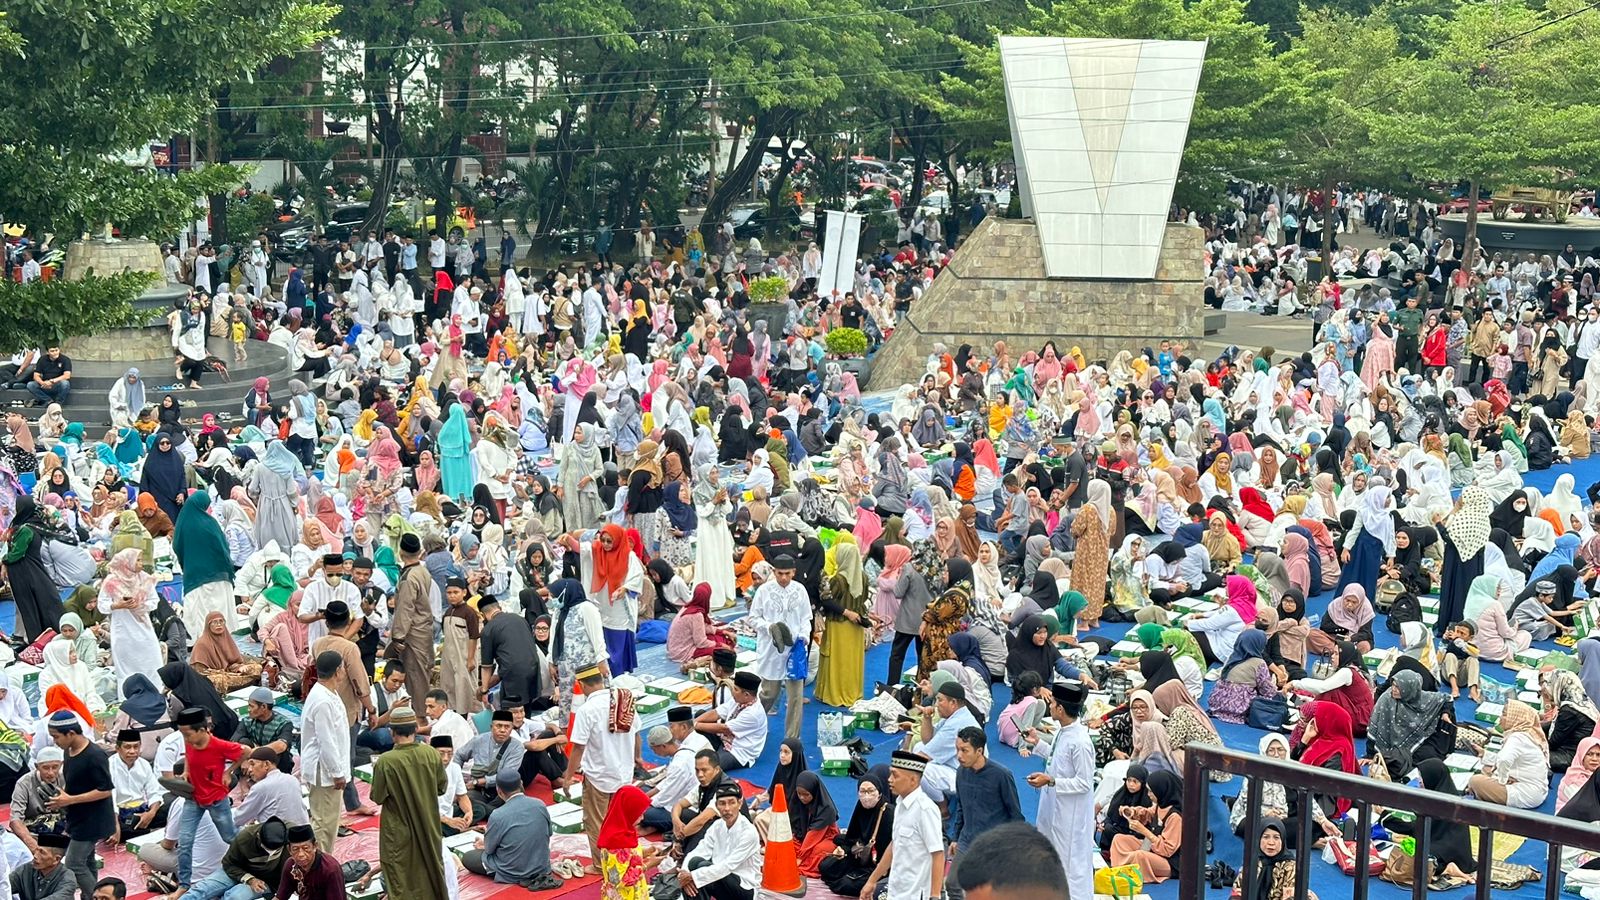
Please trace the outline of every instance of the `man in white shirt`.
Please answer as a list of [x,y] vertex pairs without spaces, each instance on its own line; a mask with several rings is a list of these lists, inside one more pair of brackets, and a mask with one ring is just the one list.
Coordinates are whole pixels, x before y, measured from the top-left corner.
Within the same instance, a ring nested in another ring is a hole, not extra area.
[[185,744],[181,733],[175,729],[159,741],[153,762],[153,767],[160,777],[168,777],[173,775],[179,762],[185,758]]
[[448,736],[452,739],[452,748],[463,747],[475,737],[477,733],[471,722],[449,706],[448,693],[441,689],[433,689],[424,697],[424,709],[429,721],[427,725],[419,727],[419,734],[426,728],[426,734],[431,738],[443,735]]
[[702,713],[695,723],[695,729],[706,737],[712,749],[717,752],[720,766],[724,771],[732,771],[750,766],[763,752],[768,731],[767,716],[757,702],[757,694],[761,687],[761,679],[748,669],[735,672],[729,698],[716,708]]
[[335,843],[343,790],[351,775],[350,754],[350,733],[344,704],[335,687],[337,680],[342,677],[343,658],[337,650],[326,650],[316,657],[315,664],[317,681],[307,694],[301,718],[301,775],[309,790],[310,817],[319,848],[330,853]]
[[801,733],[804,684],[808,643],[813,632],[813,613],[808,593],[803,586],[794,580],[795,559],[787,554],[779,554],[773,562],[775,577],[760,586],[751,605],[749,619],[755,630],[757,659],[752,669],[761,679],[761,703],[769,714],[774,712],[780,685],[786,694],[785,737],[798,739]]
[[681,747],[689,749],[693,754],[704,750],[713,749],[709,740],[695,730],[693,709],[687,706],[676,706],[668,709],[667,726],[675,742]]
[[[631,783],[635,763],[642,759],[638,718],[629,705],[626,715],[613,712],[613,689],[605,687],[605,677],[597,664],[576,674],[582,686],[584,700],[574,715],[566,777],[568,782],[580,772],[584,777],[582,800],[584,830],[589,840],[591,862],[600,859],[596,841],[613,795],[622,787]],[[600,869],[592,862],[587,873],[598,874]]]
[[314,646],[316,642],[329,633],[324,620],[327,607],[335,600],[343,601],[349,609],[354,610],[360,607],[360,596],[356,587],[344,579],[344,557],[340,554],[329,553],[324,555],[320,563],[321,572],[318,578],[314,569],[312,580],[305,585],[296,613],[298,619],[307,624],[306,647]]
[[487,805],[481,801],[474,801],[465,784],[464,776],[459,765],[454,760],[454,741],[449,734],[440,734],[430,738],[430,744],[438,754],[445,770],[446,786],[438,798],[440,820],[444,837],[466,832],[474,822],[487,817],[489,810]]
[[1576,332],[1576,356],[1572,370],[1570,383],[1574,385],[1583,378],[1589,364],[1600,351],[1600,307],[1592,305],[1587,308],[1583,318],[1579,320]]
[[278,752],[268,747],[256,747],[239,764],[249,781],[247,794],[238,804],[234,812],[236,823],[241,825],[264,822],[275,817],[290,825],[308,825],[310,821],[298,778],[280,768]]
[[26,284],[42,278],[42,268],[35,258],[33,251],[29,250],[23,252],[22,283]]
[[181,260],[175,248],[165,243],[162,247],[163,259],[163,271],[166,282],[170,285],[175,285],[181,283]]
[[671,731],[666,726],[655,726],[646,737],[652,753],[668,759],[668,763],[659,769],[647,782],[640,785],[651,796],[651,804],[641,819],[641,826],[663,833],[670,833],[672,825],[672,810],[680,801],[695,794],[698,786],[694,768],[695,751],[682,747],[674,738]]
[[922,775],[928,760],[919,754],[896,750],[892,755],[889,786],[897,798],[891,845],[862,889],[861,896],[872,896],[879,881],[887,876],[888,896],[900,900],[933,900],[943,895],[945,845],[939,809],[921,789]]
[[383,244],[378,239],[376,232],[369,230],[362,252],[363,256],[364,268],[370,270],[383,260]]
[[166,818],[163,803],[165,789],[160,786],[153,766],[139,756],[142,744],[139,732],[134,729],[123,729],[117,736],[117,751],[109,765],[113,786],[112,797],[117,813],[117,831],[111,843],[119,843],[163,826]]
[[[737,785],[725,784],[717,790],[715,803],[719,818],[707,827],[699,844],[686,856],[678,877],[680,887],[686,896],[714,900],[752,900],[761,880],[762,853],[759,835],[754,824],[742,814],[742,794]],[[866,890],[862,896],[872,896]]]

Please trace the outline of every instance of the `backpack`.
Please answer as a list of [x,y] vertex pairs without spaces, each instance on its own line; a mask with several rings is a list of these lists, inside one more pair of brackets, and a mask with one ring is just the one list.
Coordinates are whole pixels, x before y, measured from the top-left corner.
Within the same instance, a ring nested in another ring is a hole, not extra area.
[[1415,594],[1408,591],[1395,598],[1388,612],[1386,626],[1389,631],[1396,634],[1401,633],[1401,626],[1407,622],[1420,622],[1422,618],[1419,602]]

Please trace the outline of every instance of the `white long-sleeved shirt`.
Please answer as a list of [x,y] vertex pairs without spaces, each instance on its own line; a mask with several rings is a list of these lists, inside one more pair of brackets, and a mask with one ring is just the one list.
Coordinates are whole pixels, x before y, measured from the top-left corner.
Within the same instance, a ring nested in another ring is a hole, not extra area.
[[132,766],[126,764],[118,757],[111,761],[109,768],[113,784],[113,802],[118,806],[133,803],[150,803],[158,800],[164,795],[164,790],[158,782],[153,766],[146,760],[136,757]]
[[780,586],[775,578],[766,582],[758,590],[750,608],[749,618],[755,630],[758,657],[752,669],[762,679],[772,681],[784,681],[787,671],[787,657],[791,647],[778,648],[774,645],[769,628],[775,622],[784,622],[795,640],[809,640],[811,632],[812,610],[807,592],[798,581],[793,580],[786,586]]
[[695,750],[685,747],[680,747],[669,760],[661,780],[656,783],[651,805],[660,808],[670,810],[682,799],[697,795],[698,782],[695,776],[694,765]]
[[[760,881],[760,838],[753,823],[741,814],[730,827],[720,816],[707,826],[700,842],[685,861],[697,888],[716,882],[733,873],[744,890],[754,890]],[[706,864],[696,869],[689,864],[695,861],[702,861]]]
[[337,779],[349,779],[351,773],[350,758],[350,740],[344,703],[336,692],[319,682],[309,691],[302,711],[301,730],[301,771],[303,779],[309,786],[331,787]]

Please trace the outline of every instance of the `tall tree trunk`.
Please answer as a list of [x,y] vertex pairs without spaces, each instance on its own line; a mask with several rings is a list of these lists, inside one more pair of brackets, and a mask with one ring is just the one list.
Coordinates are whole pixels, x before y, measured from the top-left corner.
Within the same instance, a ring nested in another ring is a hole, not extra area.
[[787,224],[786,219],[779,221],[786,206],[783,201],[786,186],[790,173],[790,167],[781,160],[778,172],[773,179],[767,195],[767,238],[777,237],[781,232],[775,232],[775,229],[780,229]]
[[363,231],[381,229],[397,182],[402,150],[401,110],[392,104],[388,88],[392,71],[392,59],[379,56],[369,51],[366,56],[365,72],[371,77],[374,72],[382,73],[384,89],[375,93],[374,118],[381,157],[367,219],[362,225]]
[[731,169],[708,202],[703,219],[713,228],[718,228],[735,200],[744,195],[759,169],[763,155],[771,139],[781,131],[786,130],[795,115],[785,110],[771,110],[758,115],[745,144],[745,152]]
[[1462,265],[1469,277],[1475,265],[1477,244],[1476,236],[1479,218],[1479,181],[1473,178],[1469,183],[1465,231],[1461,255]]
[[[1335,200],[1336,179],[1331,172],[1324,175],[1323,183],[1324,217],[1322,243],[1322,276],[1331,277],[1331,266],[1333,259],[1336,227],[1339,220]],[[1304,296],[1310,296],[1309,286],[1301,285],[1305,292]]]
[[929,116],[928,110],[919,107],[913,113],[912,126],[905,130],[911,132],[907,140],[914,158],[914,168],[910,192],[905,201],[905,208],[915,210],[922,196],[925,185],[929,142],[927,123]]

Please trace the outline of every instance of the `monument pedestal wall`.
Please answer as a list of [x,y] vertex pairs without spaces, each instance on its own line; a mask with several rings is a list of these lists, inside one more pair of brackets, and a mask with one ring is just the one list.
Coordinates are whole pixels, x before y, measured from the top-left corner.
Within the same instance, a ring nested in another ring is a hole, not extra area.
[[943,343],[952,354],[962,343],[973,344],[976,356],[984,356],[992,342],[1003,339],[1013,348],[1013,359],[1053,339],[1063,355],[1075,345],[1090,359],[1110,358],[1119,350],[1134,349],[1169,339],[1193,346],[1204,334],[1202,230],[1179,223],[1166,224],[1157,272],[1154,280],[1075,280],[1046,278],[1038,231],[1032,221],[988,218],[980,224],[929,289],[898,322],[895,332],[874,357],[870,389],[879,390],[917,381],[926,372],[926,359],[935,343]]

